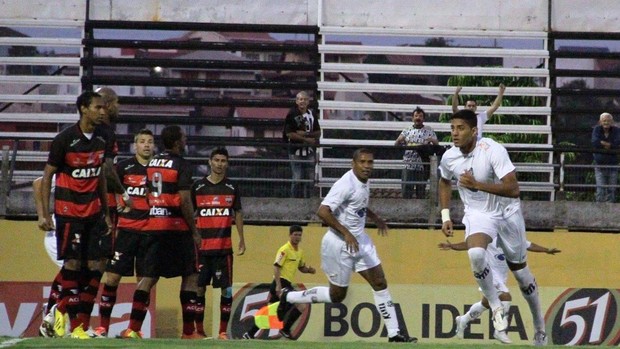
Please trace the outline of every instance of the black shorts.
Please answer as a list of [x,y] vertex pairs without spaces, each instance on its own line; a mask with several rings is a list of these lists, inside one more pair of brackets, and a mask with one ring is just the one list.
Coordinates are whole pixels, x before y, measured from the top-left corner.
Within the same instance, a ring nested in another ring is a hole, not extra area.
[[57,260],[77,259],[81,261],[92,260],[98,260],[100,231],[101,219],[85,220],[69,220],[56,216],[56,228]]
[[108,227],[103,217],[100,222],[99,244],[99,248],[96,252],[96,257],[103,258],[107,259],[112,258],[115,250],[118,237],[117,236],[117,231],[116,227],[118,220],[118,214],[115,207],[113,210],[110,206],[110,219],[112,223],[113,227],[112,233],[108,234]]
[[[269,298],[268,303],[271,304],[279,301],[280,300],[279,296],[276,292],[276,285],[275,280],[271,283],[269,291]],[[286,279],[282,278],[280,278],[281,282],[281,285],[282,289],[286,288],[293,289],[295,289],[294,288],[291,283],[291,282]]]
[[158,276],[169,278],[181,276],[188,276],[197,272],[197,249],[190,232],[173,232],[169,233],[157,233],[157,267]]
[[160,244],[160,234],[144,234],[142,244],[142,250],[143,258],[142,265],[138,271],[138,267],[136,271],[141,277],[147,277],[156,278],[160,276],[159,267],[159,256],[158,251]]
[[145,276],[144,271],[145,265],[144,261],[147,248],[147,235],[143,233],[131,230],[119,229],[117,233],[116,242],[116,248],[113,255],[108,261],[106,267],[106,271],[124,276],[134,276],[134,269],[137,276]]
[[199,273],[198,286],[203,287],[210,285],[215,288],[226,288],[232,286],[233,261],[233,257],[232,253],[227,255],[200,255],[199,260]]

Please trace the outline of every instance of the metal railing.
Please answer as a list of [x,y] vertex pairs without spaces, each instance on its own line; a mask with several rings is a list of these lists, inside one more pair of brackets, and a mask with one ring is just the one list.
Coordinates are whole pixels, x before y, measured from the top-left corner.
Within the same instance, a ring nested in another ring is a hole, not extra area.
[[[316,161],[311,160],[301,161],[314,169],[314,177],[296,181],[292,179],[291,164],[299,161],[289,159],[286,144],[274,140],[264,142],[254,139],[251,145],[243,143],[240,139],[220,142],[232,149],[245,149],[245,155],[231,156],[229,176],[240,184],[247,196],[266,197],[288,197],[290,193],[290,184],[301,183],[313,186],[312,196],[322,196],[340,176],[350,168],[350,154],[355,147],[363,146],[370,142],[364,140],[355,146],[350,139],[349,145],[323,145],[319,147]],[[566,154],[578,152],[591,153],[594,149],[551,148],[541,149],[536,147],[509,149],[511,154],[538,153],[549,153],[557,162],[551,163],[527,163],[515,162],[523,200],[554,201],[560,192],[562,199],[570,201],[594,201],[596,186],[593,164],[573,163],[566,160]],[[2,167],[7,169],[2,175],[0,186],[6,189],[6,195],[10,194],[11,190],[29,186],[33,179],[41,175],[48,155],[46,150],[35,151],[18,149],[25,139],[9,139],[0,137],[4,145],[2,156]],[[403,147],[370,145],[377,153],[372,183],[374,197],[402,198],[402,184],[427,185],[427,198],[436,195],[431,190],[431,181],[403,181],[402,174],[404,166],[402,160]],[[191,137],[189,143],[191,151],[187,158],[195,165],[195,177],[208,174],[208,153],[217,144]],[[430,169],[430,174],[438,172],[432,158],[424,163]],[[618,190],[620,185],[611,184],[600,187]],[[254,157],[248,157],[249,149],[254,150]],[[132,156],[127,153],[121,153],[120,158]],[[618,165],[604,167],[620,169]]]

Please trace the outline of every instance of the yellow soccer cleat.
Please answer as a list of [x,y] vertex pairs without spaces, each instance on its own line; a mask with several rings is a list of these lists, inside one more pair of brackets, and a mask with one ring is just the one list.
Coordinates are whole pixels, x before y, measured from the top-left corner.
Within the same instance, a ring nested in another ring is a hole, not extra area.
[[91,338],[85,330],[84,332],[83,326],[81,323],[79,326],[74,329],[71,333],[70,338],[75,339],[91,339]]
[[54,323],[53,328],[55,337],[60,338],[64,337],[66,333],[66,325],[68,322],[68,314],[64,314],[57,309],[57,305],[56,303],[51,310],[54,314]]
[[141,332],[132,331],[134,330],[128,328],[128,329],[123,330],[120,335],[121,338],[126,339],[142,339],[142,335]]

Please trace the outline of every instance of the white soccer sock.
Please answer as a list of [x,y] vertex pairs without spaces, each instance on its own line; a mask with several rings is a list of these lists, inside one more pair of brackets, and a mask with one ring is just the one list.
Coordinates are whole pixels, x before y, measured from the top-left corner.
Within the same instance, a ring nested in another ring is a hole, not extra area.
[[471,266],[475,279],[483,293],[489,302],[491,309],[493,310],[501,306],[501,304],[496,290],[493,284],[493,276],[487,261],[486,258],[486,249],[479,247],[469,248],[468,253]]
[[530,308],[532,314],[535,331],[544,331],[545,327],[544,320],[541,308],[538,287],[535,279],[528,266],[520,270],[512,271],[518,283],[522,293]]
[[507,316],[508,316],[511,304],[511,301],[501,301],[502,306],[504,310],[504,314]]
[[330,303],[332,302],[329,291],[329,287],[322,286],[320,287],[315,287],[307,290],[301,291],[294,291],[288,292],[287,296],[286,301],[290,303]]
[[385,323],[386,328],[388,333],[388,337],[392,337],[398,334],[399,330],[399,326],[397,316],[396,318],[396,313],[389,290],[387,288],[379,291],[373,291],[374,298],[375,304]]
[[481,301],[479,301],[471,306],[467,313],[465,314],[468,323],[480,317],[480,316],[483,312],[487,310],[487,308],[483,306]]

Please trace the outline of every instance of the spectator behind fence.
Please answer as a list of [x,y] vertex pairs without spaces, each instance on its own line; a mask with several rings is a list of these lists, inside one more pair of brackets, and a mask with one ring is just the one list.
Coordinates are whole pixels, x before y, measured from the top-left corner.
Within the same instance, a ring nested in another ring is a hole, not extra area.
[[[595,167],[596,193],[595,198],[597,202],[615,202],[615,198],[616,186],[618,182],[618,157],[617,153],[595,153],[593,155]],[[613,115],[605,112],[600,115],[599,123],[594,127],[591,138],[592,146],[597,149],[616,150],[620,149],[620,129],[614,125]],[[614,166],[613,168],[609,167],[598,167],[601,166]]]
[[[420,154],[415,150],[409,149],[404,152],[403,160],[405,167],[402,173],[402,197],[409,199],[413,197],[413,190],[415,187],[416,198],[421,199],[425,198],[426,182],[429,176],[429,166],[423,164],[423,160]],[[431,127],[424,125],[425,113],[422,108],[416,107],[412,116],[413,125],[403,130],[395,142],[396,146],[404,145],[409,146],[415,146],[427,144],[439,145],[439,143],[435,133]],[[406,183],[412,181],[420,182],[418,183]]]
[[284,128],[284,135],[289,144],[289,158],[291,162],[292,177],[293,181],[291,185],[291,197],[309,197],[311,192],[312,184],[300,182],[300,180],[309,179],[314,179],[314,163],[302,162],[309,160],[315,160],[315,146],[318,142],[320,135],[320,128],[317,115],[313,110],[308,108],[310,101],[309,95],[306,92],[302,91],[296,95],[296,107],[291,108],[286,117]]

